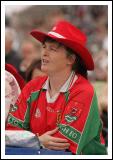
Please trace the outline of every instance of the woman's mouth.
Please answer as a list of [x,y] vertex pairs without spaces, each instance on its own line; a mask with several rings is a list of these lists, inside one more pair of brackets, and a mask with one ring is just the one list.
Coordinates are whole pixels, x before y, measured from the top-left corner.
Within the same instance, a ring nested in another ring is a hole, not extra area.
[[49,61],[45,59],[42,59],[42,65],[45,65],[49,63]]

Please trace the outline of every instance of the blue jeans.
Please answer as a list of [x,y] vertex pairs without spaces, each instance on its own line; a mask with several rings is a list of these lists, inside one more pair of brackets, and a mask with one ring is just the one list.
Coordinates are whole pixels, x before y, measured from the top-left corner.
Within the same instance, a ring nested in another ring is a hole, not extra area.
[[5,150],[5,155],[72,155],[72,153],[68,151],[55,150],[43,149],[30,148],[20,147],[6,147]]

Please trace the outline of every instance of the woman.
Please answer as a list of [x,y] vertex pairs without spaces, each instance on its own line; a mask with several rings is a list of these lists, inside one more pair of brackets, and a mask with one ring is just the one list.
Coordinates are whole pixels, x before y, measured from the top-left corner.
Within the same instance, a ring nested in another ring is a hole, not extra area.
[[31,81],[26,85],[16,103],[16,105],[19,108],[14,112],[10,112],[7,123],[7,129],[13,129],[18,130],[22,129],[29,130],[38,136],[39,140],[43,147],[53,150],[68,150],[75,154],[106,154],[104,146],[102,143],[101,130],[101,123],[98,110],[96,94],[92,86],[87,79],[87,70],[94,70],[94,65],[93,60],[90,54],[85,45],[86,43],[86,35],[73,25],[66,21],[59,21],[48,34],[43,33],[36,30],[31,31],[31,35],[42,43],[42,49],[41,58],[42,62],[41,69],[49,76],[45,77],[41,77]]

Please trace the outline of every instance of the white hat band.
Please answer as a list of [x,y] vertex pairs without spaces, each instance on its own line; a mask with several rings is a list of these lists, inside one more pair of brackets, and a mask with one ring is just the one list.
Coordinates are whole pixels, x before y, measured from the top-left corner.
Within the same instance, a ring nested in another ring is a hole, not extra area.
[[50,31],[52,32],[48,32],[48,35],[51,35],[56,36],[56,37],[65,39],[66,38],[58,33],[54,32]]

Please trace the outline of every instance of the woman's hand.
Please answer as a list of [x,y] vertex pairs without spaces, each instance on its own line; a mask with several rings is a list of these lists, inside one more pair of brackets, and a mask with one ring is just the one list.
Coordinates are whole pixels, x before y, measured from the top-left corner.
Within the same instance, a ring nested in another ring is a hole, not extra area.
[[69,144],[67,139],[58,138],[54,137],[52,137],[53,134],[57,132],[58,128],[54,128],[56,129],[49,131],[38,137],[41,144],[44,145],[45,148],[56,150],[63,150],[68,149],[70,144]]

